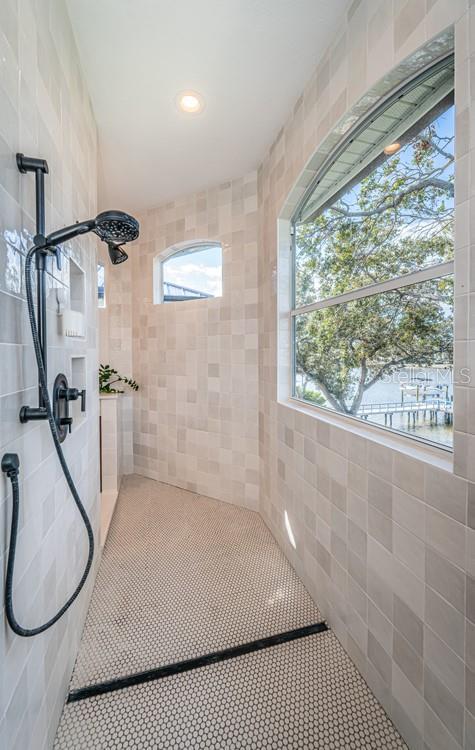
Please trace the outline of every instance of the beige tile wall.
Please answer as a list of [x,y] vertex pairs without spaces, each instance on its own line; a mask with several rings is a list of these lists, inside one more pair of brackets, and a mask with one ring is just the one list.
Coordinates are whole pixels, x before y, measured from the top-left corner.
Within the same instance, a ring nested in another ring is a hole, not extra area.
[[[140,241],[131,247],[133,373],[141,388],[134,398],[134,467],[138,473],[211,496],[258,509],[258,392],[257,275],[257,174],[252,173],[244,177],[178,200],[140,215],[141,229]],[[153,304],[153,261],[157,255],[176,243],[203,239],[221,242],[223,250],[223,294],[221,298],[162,304]],[[128,351],[127,328],[122,326],[119,345],[123,354]]]
[[[46,423],[19,424],[18,415],[21,404],[37,405],[37,378],[27,318],[22,272],[25,254],[34,234],[34,176],[20,176],[15,164],[16,151],[48,159],[51,174],[46,177],[46,221],[47,231],[96,214],[96,131],[87,92],[81,76],[72,33],[62,0],[1,0],[0,5],[0,457],[6,451],[18,452],[21,463],[21,511],[14,593],[17,616],[28,628],[48,619],[71,594],[85,565],[87,538],[62,477]],[[93,579],[92,572],[86,589],[61,621],[46,633],[29,639],[14,636],[7,626],[3,610],[0,631],[0,747],[10,750],[41,750],[51,747],[75,657]],[[63,271],[50,273],[48,281],[50,380],[61,370],[71,377],[71,356],[86,357],[86,383],[72,383],[88,389],[87,415],[64,444],[66,456],[97,533],[98,523],[98,437],[96,279],[96,241],[89,237],[65,247]],[[56,294],[61,289],[68,296],[70,253],[86,272],[87,336],[82,341],[59,337]],[[4,600],[4,574],[11,509],[10,486],[1,475],[0,480],[0,602]]]
[[[110,263],[107,246],[100,242],[99,257],[105,269],[105,295],[106,307],[98,309],[99,356],[100,362],[105,365],[110,364],[123,376],[131,378],[133,369],[132,346],[132,264],[130,260],[118,266],[114,266]],[[132,473],[134,469],[133,456],[133,395],[129,388],[123,387],[124,393],[120,395],[117,403],[119,426],[119,434],[118,477]],[[114,387],[120,388],[120,384]]]
[[[469,0],[381,0],[354,0],[321,61],[259,171],[260,234],[259,239],[259,433],[261,466],[260,511],[342,642],[412,748],[438,750],[475,747],[475,486],[466,480],[475,480],[473,377],[471,387],[456,390],[456,431],[454,470],[445,455],[422,458],[411,441],[383,445],[381,435],[324,417],[322,412],[296,409],[282,402],[288,394],[288,314],[277,302],[285,300],[289,277],[286,267],[289,240],[277,234],[279,216],[288,219],[317,167],[348,122],[345,112],[360,114],[372,103],[366,92],[376,95],[447,48],[455,24],[457,132],[456,245],[457,366],[473,367],[473,266],[475,255],[475,93],[475,7]],[[283,524],[286,509],[296,540],[296,551],[291,547]],[[282,267],[277,286],[278,252]],[[417,51],[435,37],[439,37],[422,52]],[[276,346],[278,329],[281,333],[280,349]],[[402,65],[396,77],[390,72]]]

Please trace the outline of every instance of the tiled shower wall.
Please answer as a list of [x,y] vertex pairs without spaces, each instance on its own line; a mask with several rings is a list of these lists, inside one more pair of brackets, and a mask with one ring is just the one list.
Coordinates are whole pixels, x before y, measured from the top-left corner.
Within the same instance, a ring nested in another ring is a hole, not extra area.
[[[347,15],[259,171],[260,234],[259,239],[259,401],[261,477],[260,511],[342,642],[412,748],[438,750],[475,747],[475,485],[475,379],[474,339],[475,281],[475,4],[466,0],[400,0],[390,1],[357,0],[349,5]],[[366,111],[372,100],[364,95],[379,82],[383,89],[391,85],[391,71],[412,54],[405,67],[406,76],[450,46],[455,24],[457,136],[456,199],[456,366],[472,368],[471,387],[455,389],[456,428],[454,466],[450,456],[427,454],[410,441],[384,439],[382,431],[355,428],[311,408],[298,410],[288,402],[288,313],[281,304],[287,293],[289,241],[284,220],[278,237],[278,218],[289,219],[319,160],[312,157],[324,142],[341,136],[345,113]],[[283,524],[286,510],[297,542],[293,550]],[[415,51],[440,35],[424,54]],[[277,265],[282,265],[277,294]],[[283,338],[278,348],[278,326]]]
[[[227,501],[258,509],[258,405],[257,270],[257,174],[252,173],[244,177],[164,205],[139,216],[141,227],[140,241],[131,247],[132,270],[133,373],[141,388],[134,396],[134,460],[137,473]],[[195,240],[221,241],[223,250],[223,293],[221,298],[166,304],[153,304],[153,261],[156,256],[174,244]]]
[[[48,159],[50,174],[45,177],[47,231],[96,214],[96,131],[89,98],[81,76],[70,26],[62,0],[1,0],[0,5],[0,445],[0,455],[8,451],[18,452],[21,463],[21,512],[15,580],[15,603],[18,620],[28,628],[46,621],[70,595],[84,568],[88,540],[60,471],[46,423],[19,424],[18,417],[21,404],[37,404],[36,369],[27,318],[23,277],[24,256],[34,234],[34,175],[20,175],[15,164],[16,151]],[[92,572],[86,589],[61,621],[47,632],[33,638],[14,637],[1,613],[0,639],[0,747],[10,750],[40,750],[51,747],[76,653],[93,578]],[[95,275],[96,241],[88,238],[64,248],[86,272],[87,338],[67,340],[58,334],[57,295],[64,304],[69,292],[69,260],[65,256],[61,273],[49,266],[48,281],[50,380],[61,370],[71,379],[72,358],[77,356],[75,386],[87,388],[87,414],[75,422],[72,434],[64,444],[66,456],[96,530],[98,523],[98,421]],[[11,509],[10,486],[1,475],[0,480],[0,600],[4,601],[4,576]]]
[[[127,262],[115,267],[110,263],[107,246],[102,242],[99,248],[99,258],[105,269],[105,307],[98,310],[99,356],[102,365],[111,365],[122,376],[131,378],[133,369],[132,348],[132,264]],[[118,466],[119,482],[122,475],[130,474],[134,472],[133,451],[133,393],[125,387],[124,392],[120,397],[117,404],[119,425],[119,447]],[[131,245],[129,253],[135,252]],[[121,388],[119,384],[113,387]]]

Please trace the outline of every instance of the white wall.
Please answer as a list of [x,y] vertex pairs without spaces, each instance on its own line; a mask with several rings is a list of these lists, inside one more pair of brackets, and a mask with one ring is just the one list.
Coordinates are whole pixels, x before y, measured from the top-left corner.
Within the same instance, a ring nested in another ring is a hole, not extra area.
[[[14,589],[17,618],[28,628],[49,619],[73,591],[85,565],[87,549],[87,535],[63,480],[46,423],[19,424],[18,415],[21,404],[37,404],[37,376],[26,313],[25,290],[22,275],[25,253],[34,234],[34,175],[20,175],[15,164],[15,152],[46,158],[51,172],[46,178],[46,231],[96,215],[96,131],[88,94],[82,79],[70,26],[62,0],[2,0],[0,7],[0,452],[18,452],[21,463],[21,515]],[[51,747],[76,654],[94,574],[92,570],[86,588],[64,618],[45,634],[27,639],[13,635],[3,615],[0,628],[0,747],[10,750],[40,750]],[[96,295],[96,240],[89,237],[64,247],[86,272],[87,334],[84,340],[63,339],[57,332],[56,289],[68,290],[69,272],[67,257],[60,274],[50,264],[48,277],[49,375],[51,382],[60,370],[71,378],[71,356],[86,356],[86,383],[71,383],[87,389],[87,415],[64,444],[66,456],[97,533],[98,522],[98,433]],[[2,475],[0,482],[0,565],[5,570],[11,508],[10,485]],[[0,584],[0,601],[4,600],[3,575]]]

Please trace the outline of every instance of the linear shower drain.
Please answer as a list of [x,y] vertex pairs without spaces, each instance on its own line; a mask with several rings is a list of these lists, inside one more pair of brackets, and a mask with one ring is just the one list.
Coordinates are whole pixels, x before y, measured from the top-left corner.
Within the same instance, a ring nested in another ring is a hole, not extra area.
[[182,673],[241,656],[329,630],[324,621],[313,624],[235,646],[222,650],[209,653],[202,656],[123,676],[77,689],[72,690],[68,696],[67,702],[72,703],[99,695],[108,693]]

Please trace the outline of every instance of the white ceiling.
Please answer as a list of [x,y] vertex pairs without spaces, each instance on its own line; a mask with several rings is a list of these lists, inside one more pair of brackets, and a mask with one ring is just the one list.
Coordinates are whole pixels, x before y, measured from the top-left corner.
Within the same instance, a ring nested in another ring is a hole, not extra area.
[[[321,56],[347,4],[347,0],[67,0],[70,15],[98,125],[102,165],[100,206],[128,210],[142,209],[241,175],[257,167],[291,109]],[[199,92],[207,103],[202,115],[188,116],[178,111],[175,101],[178,92],[191,89]]]

